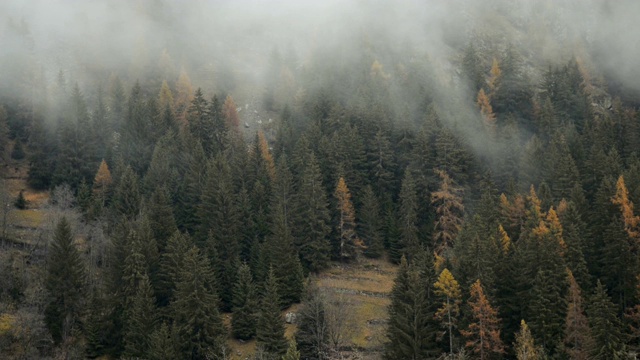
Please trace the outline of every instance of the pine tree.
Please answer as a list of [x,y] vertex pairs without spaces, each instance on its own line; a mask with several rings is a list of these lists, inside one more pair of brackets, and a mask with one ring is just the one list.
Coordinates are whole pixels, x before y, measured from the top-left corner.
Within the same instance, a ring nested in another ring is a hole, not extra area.
[[183,265],[179,270],[174,299],[171,305],[173,312],[173,324],[177,329],[182,358],[191,359],[200,359],[212,356],[220,356],[223,352],[225,347],[226,330],[218,310],[219,301],[216,295],[217,291],[214,286],[214,276],[209,266],[209,262],[199,251],[195,246],[184,254]]
[[516,341],[514,344],[514,350],[517,360],[541,360],[545,358],[543,352],[539,348],[535,346],[534,339],[525,321],[521,320],[520,330],[516,335]]
[[276,359],[284,355],[287,349],[287,341],[284,335],[285,332],[284,321],[280,313],[280,301],[278,293],[278,283],[273,269],[270,269],[264,288],[264,292],[262,296],[260,308],[256,325],[256,337],[257,345],[263,349],[268,356]]
[[233,313],[231,323],[234,337],[243,340],[251,339],[256,333],[256,310],[258,307],[258,302],[255,285],[253,283],[252,276],[248,265],[244,264],[239,267],[237,281],[233,293]]
[[567,295],[568,308],[565,322],[564,339],[564,344],[565,350],[571,359],[580,360],[584,360],[589,359],[593,345],[593,341],[587,318],[584,313],[583,302],[580,287],[570,270],[567,269],[567,274],[569,285],[569,291]]
[[48,258],[48,267],[45,287],[49,294],[49,300],[45,310],[45,322],[54,340],[58,344],[69,337],[74,329],[77,329],[83,305],[83,297],[85,282],[85,266],[76,247],[73,242],[73,236],[70,224],[64,216],[57,224]]
[[606,289],[598,279],[597,285],[591,298],[590,303],[587,309],[587,313],[594,340],[594,346],[590,358],[599,360],[610,359],[612,360],[625,358],[625,348],[623,335],[621,331],[622,325],[616,313],[616,308],[607,294]]
[[360,218],[358,222],[359,227],[358,231],[365,245],[364,255],[371,258],[378,258],[382,256],[384,251],[382,226],[383,228],[383,222],[380,208],[378,200],[370,185],[364,188],[362,203],[362,207],[359,213]]
[[485,295],[479,279],[471,287],[471,296],[467,303],[471,309],[473,322],[470,323],[467,330],[461,331],[462,335],[468,339],[465,346],[468,348],[482,360],[491,358],[504,353],[504,346],[500,337],[500,320],[497,316],[497,311],[493,309]]
[[453,355],[454,348],[453,345],[453,340],[454,336],[453,331],[457,326],[457,316],[459,316],[459,304],[461,301],[461,291],[458,283],[448,269],[445,268],[440,275],[437,282],[434,285],[436,295],[445,298],[440,307],[436,312],[435,316],[442,322],[442,326],[447,329],[449,340],[449,352],[452,357]]
[[337,202],[337,209],[338,213],[337,220],[337,232],[339,239],[338,248],[338,252],[341,259],[350,259],[357,256],[357,249],[361,247],[361,243],[355,231],[356,227],[355,220],[355,211],[351,199],[351,195],[343,177],[340,177],[334,195]]

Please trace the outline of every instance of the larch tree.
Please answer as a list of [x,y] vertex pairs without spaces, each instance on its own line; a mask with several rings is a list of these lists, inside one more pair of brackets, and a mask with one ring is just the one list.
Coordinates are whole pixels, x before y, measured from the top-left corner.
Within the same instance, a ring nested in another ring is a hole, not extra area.
[[259,157],[264,165],[264,169],[272,182],[275,178],[276,173],[275,168],[275,163],[268,144],[263,131],[259,130],[257,134],[257,145],[259,152]]
[[160,91],[158,95],[158,105],[160,110],[164,110],[168,107],[172,113],[173,112],[174,106],[174,98],[171,90],[166,80],[163,80],[162,86]]
[[336,227],[339,238],[338,251],[341,259],[350,259],[356,257],[359,249],[362,248],[361,242],[356,233],[355,212],[351,199],[351,195],[343,177],[340,177],[335,191],[334,196],[337,202],[337,207],[338,215]]
[[431,194],[431,203],[435,205],[436,211],[435,230],[433,234],[434,246],[435,253],[441,257],[446,251],[451,248],[463,223],[462,217],[464,209],[460,189],[454,185],[452,180],[447,173],[443,171],[438,171],[441,181],[439,189]]
[[445,268],[440,275],[437,282],[434,285],[436,295],[444,299],[440,307],[436,312],[435,316],[439,319],[448,334],[449,342],[449,352],[452,357],[453,355],[453,342],[454,336],[453,331],[457,326],[457,318],[460,312],[459,305],[461,301],[462,294],[458,283],[449,270]]
[[545,357],[540,348],[536,347],[533,337],[529,328],[527,324],[524,320],[521,320],[520,329],[516,335],[516,342],[512,345],[514,345],[514,352],[516,356],[517,360],[541,360],[545,358]]
[[500,320],[496,311],[489,302],[486,296],[479,280],[471,286],[470,297],[468,304],[471,309],[472,315],[472,321],[466,330],[461,331],[462,335],[467,338],[466,347],[470,349],[481,360],[492,358],[505,352],[504,346],[500,337]]
[[71,227],[67,219],[63,217],[57,224],[48,257],[48,264],[47,275],[44,285],[49,294],[49,300],[45,310],[45,323],[56,343],[60,343],[68,338],[74,329],[78,329],[83,303],[83,296],[85,285],[85,266],[74,243]]
[[240,120],[239,115],[237,111],[236,105],[232,97],[228,95],[224,102],[223,109],[223,115],[228,130],[236,133],[240,133]]
[[479,109],[483,122],[483,126],[491,138],[495,139],[496,135],[496,117],[491,106],[489,98],[484,89],[480,89],[477,96],[476,104]]
[[174,99],[174,107],[177,118],[179,123],[181,127],[187,126],[187,114],[189,106],[193,98],[193,87],[190,79],[187,73],[183,67],[180,74],[176,84],[176,95]]
[[290,341],[289,342],[289,346],[287,351],[285,354],[282,358],[282,360],[300,360],[301,356],[299,351],[297,349],[297,345],[295,339],[294,339]]
[[96,204],[100,209],[105,206],[107,200],[109,196],[113,182],[109,168],[104,159],[103,159],[94,178],[92,191],[93,193],[93,198]]
[[568,306],[565,324],[564,337],[564,347],[565,351],[572,360],[585,360],[590,358],[590,354],[593,346],[593,341],[587,318],[584,312],[583,300],[581,294],[581,289],[571,271],[567,268],[567,274],[569,286],[567,297]]
[[489,91],[489,97],[493,96],[497,90],[499,86],[499,82],[502,74],[498,60],[494,57],[492,61],[492,66],[490,72],[490,76],[487,82],[488,87]]

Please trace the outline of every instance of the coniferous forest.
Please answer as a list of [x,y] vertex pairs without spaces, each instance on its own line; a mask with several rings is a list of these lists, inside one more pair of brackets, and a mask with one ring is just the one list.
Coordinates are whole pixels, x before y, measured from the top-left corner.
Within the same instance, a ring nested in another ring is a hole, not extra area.
[[640,73],[637,68],[640,5],[633,1],[512,1],[508,0],[265,2],[139,0],[133,1],[6,0],[0,6],[0,359],[315,359],[451,359],[635,359],[640,349],[640,208],[640,104]]

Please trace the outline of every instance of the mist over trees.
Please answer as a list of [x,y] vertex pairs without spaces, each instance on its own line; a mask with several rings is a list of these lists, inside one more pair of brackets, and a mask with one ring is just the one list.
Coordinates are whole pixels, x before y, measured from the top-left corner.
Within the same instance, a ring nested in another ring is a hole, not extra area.
[[[63,358],[236,359],[232,338],[256,344],[255,359],[626,359],[640,352],[640,216],[634,206],[640,202],[640,75],[636,65],[639,3],[632,1],[334,1],[304,2],[135,0],[131,1],[8,0],[0,2],[0,355],[9,359]],[[351,269],[370,260],[394,263],[395,278],[382,331],[383,345],[373,349],[354,344],[352,303],[318,286],[318,279],[336,269]],[[283,312],[296,311],[295,325],[286,325]]]

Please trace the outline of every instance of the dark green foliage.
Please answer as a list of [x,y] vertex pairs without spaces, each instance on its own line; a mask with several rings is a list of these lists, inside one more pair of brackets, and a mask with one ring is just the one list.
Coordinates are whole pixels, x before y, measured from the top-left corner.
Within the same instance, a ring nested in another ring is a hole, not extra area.
[[284,355],[288,347],[288,343],[284,335],[285,330],[284,321],[280,313],[280,299],[278,293],[278,283],[273,269],[271,269],[268,274],[264,287],[256,327],[257,334],[256,335],[257,346],[263,349],[268,356],[276,359]]
[[196,247],[193,247],[184,254],[182,267],[178,269],[174,299],[171,305],[173,321],[173,326],[176,327],[181,358],[188,359],[201,359],[210,356],[220,356],[226,345],[226,330],[222,321],[218,308],[219,301],[216,295],[217,291],[214,286],[215,278],[208,261],[199,251]]
[[26,209],[27,205],[27,202],[24,196],[24,190],[20,190],[19,194],[15,201],[14,202],[14,206],[19,209],[22,209],[20,210]]
[[606,289],[599,280],[587,308],[587,314],[595,343],[592,355],[592,359],[625,359],[625,353],[624,336],[621,330],[621,322],[616,313],[615,306],[607,294]]
[[297,195],[294,202],[295,212],[292,216],[295,230],[295,244],[300,256],[302,264],[307,271],[317,272],[328,266],[330,246],[328,238],[330,231],[330,216],[327,197],[322,181],[322,175],[318,164],[313,154],[311,154],[301,175],[299,182]]
[[231,323],[234,337],[243,340],[251,339],[256,333],[256,315],[258,311],[258,301],[256,287],[254,284],[249,266],[244,264],[239,267],[237,280],[233,290],[233,313]]
[[123,217],[127,219],[133,219],[140,213],[141,197],[139,190],[139,180],[137,176],[131,168],[127,166],[122,174],[120,179],[117,184],[112,202],[113,202],[112,207],[115,211],[116,216]]
[[359,217],[358,226],[359,224],[358,232],[366,247],[364,253],[365,256],[373,258],[379,258],[383,252],[383,234],[382,229],[384,224],[382,218],[378,200],[370,185],[364,188],[361,210],[358,213]]
[[160,252],[164,252],[165,247],[168,240],[177,230],[175,219],[169,197],[164,187],[158,187],[152,194],[147,206],[147,214],[151,228],[153,232],[153,236],[157,243]]
[[127,317],[126,322],[126,327],[124,339],[125,343],[125,356],[136,357],[142,357],[146,355],[150,347],[151,335],[156,326],[157,320],[157,312],[155,304],[155,299],[149,278],[144,274],[138,285],[138,289],[131,302],[130,307],[126,309],[126,313]]
[[146,356],[151,360],[180,360],[181,358],[178,353],[178,339],[174,327],[169,327],[166,322],[164,322],[150,334],[149,339],[150,346]]
[[49,300],[45,310],[45,322],[55,342],[59,343],[71,335],[73,331],[79,327],[80,316],[84,305],[85,271],[85,266],[73,242],[73,236],[70,224],[64,216],[59,222],[56,227],[48,258],[48,270],[45,282],[45,287],[49,294]]
[[432,309],[432,300],[428,288],[430,284],[425,283],[424,274],[408,265],[404,257],[401,262],[391,295],[391,304],[389,308],[389,319],[387,332],[388,342],[385,347],[384,359],[411,359],[416,360],[432,357],[435,353],[435,330],[433,325],[434,313]]
[[416,185],[410,170],[407,169],[403,178],[400,196],[399,217],[400,223],[399,227],[401,235],[400,241],[401,247],[401,251],[404,256],[410,257],[421,247],[421,242],[419,238],[418,225],[418,200],[416,190]]
[[11,153],[11,158],[15,160],[21,160],[25,158],[25,154],[22,143],[20,140],[16,140]]

